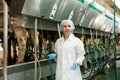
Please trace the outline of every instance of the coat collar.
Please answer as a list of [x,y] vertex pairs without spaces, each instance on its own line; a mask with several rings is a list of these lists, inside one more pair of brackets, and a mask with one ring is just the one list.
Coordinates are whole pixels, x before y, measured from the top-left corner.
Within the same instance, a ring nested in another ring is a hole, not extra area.
[[[65,40],[73,40],[71,39],[75,36],[73,35],[75,34],[71,33],[68,38],[68,39]],[[62,35],[62,40],[64,40],[64,37]]]

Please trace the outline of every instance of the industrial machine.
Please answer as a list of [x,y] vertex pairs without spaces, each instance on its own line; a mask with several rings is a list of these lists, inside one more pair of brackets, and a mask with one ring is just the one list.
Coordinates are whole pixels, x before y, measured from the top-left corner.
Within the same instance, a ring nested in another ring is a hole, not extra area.
[[[54,44],[57,38],[59,38],[59,24],[61,20],[67,19],[71,19],[74,23],[76,27],[74,34],[80,38],[84,43],[86,52],[85,57],[86,57],[84,61],[83,62],[83,66],[80,66],[82,71],[83,77],[85,79],[87,79],[102,70],[106,67],[110,67],[111,66],[109,62],[109,61],[113,60],[113,53],[114,55],[113,48],[113,38],[110,36],[113,36],[114,30],[115,28],[116,34],[119,34],[120,19],[117,16],[115,22],[114,19],[114,15],[107,10],[102,6],[95,1],[93,0],[4,0],[7,4],[9,10],[8,11],[8,39],[7,37],[8,43],[8,56],[7,60],[8,68],[8,76],[9,80],[33,80],[34,76],[36,76],[36,79],[45,78],[51,75],[52,75],[52,80],[55,73],[55,67],[56,63],[54,60],[50,60],[52,61],[47,60],[46,55],[52,53],[54,50]],[[0,43],[3,44],[3,29],[4,23],[3,19],[4,9],[4,5],[2,1],[0,1],[0,39]],[[0,71],[0,79],[2,79],[2,72],[3,68],[1,66]],[[34,71],[34,70],[38,72],[34,75],[33,76]],[[36,66],[34,66],[34,63],[36,63]],[[1,58],[1,62],[2,64],[2,60]]]

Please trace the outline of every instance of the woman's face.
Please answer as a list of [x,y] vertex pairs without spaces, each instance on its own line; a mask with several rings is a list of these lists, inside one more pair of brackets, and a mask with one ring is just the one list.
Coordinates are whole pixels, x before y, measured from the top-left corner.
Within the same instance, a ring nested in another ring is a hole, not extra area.
[[64,35],[69,35],[71,32],[71,26],[69,22],[65,22],[63,25],[63,27],[62,27]]

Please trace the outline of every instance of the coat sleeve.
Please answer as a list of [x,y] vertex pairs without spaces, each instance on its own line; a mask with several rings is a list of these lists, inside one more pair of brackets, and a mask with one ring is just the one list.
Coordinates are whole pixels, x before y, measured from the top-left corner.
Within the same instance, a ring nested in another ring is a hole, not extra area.
[[55,47],[54,51],[57,55],[58,51],[58,39],[55,43]]
[[75,46],[76,50],[76,63],[77,61],[78,65],[82,65],[82,61],[83,61],[85,57],[84,54],[85,56],[85,51],[83,42],[80,40],[77,42],[76,48]]
[[54,50],[55,54],[59,55],[58,54],[59,50],[58,52],[58,47],[59,45],[58,44],[60,43],[60,39],[57,39],[55,43],[55,47]]
[[54,51],[56,55],[56,58],[54,60],[57,62],[58,50],[58,40],[56,40],[55,45]]

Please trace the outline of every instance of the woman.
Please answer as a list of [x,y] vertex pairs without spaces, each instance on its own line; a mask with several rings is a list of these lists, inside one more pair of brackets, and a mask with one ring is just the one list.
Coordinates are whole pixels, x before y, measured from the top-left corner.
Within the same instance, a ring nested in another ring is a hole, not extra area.
[[74,36],[73,31],[75,28],[75,27],[72,21],[70,20],[63,20],[60,25],[60,27],[63,33],[63,36],[56,41],[55,46],[55,53],[57,54],[52,53],[54,54],[50,54],[48,55],[49,59],[53,59],[53,58],[57,57],[57,61],[56,74],[56,80],[82,80],[81,72],[80,69],[79,65],[82,65],[82,60],[83,62],[85,52],[83,42],[78,38]]

